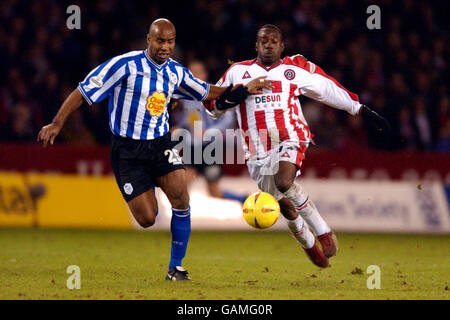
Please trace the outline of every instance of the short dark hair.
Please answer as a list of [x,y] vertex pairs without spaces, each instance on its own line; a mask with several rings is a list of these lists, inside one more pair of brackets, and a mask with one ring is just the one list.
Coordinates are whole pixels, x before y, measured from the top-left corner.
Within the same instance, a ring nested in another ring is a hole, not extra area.
[[281,40],[283,37],[282,31],[275,25],[271,24],[266,24],[262,26],[258,31],[258,33],[263,29],[269,28],[274,30],[279,33]]

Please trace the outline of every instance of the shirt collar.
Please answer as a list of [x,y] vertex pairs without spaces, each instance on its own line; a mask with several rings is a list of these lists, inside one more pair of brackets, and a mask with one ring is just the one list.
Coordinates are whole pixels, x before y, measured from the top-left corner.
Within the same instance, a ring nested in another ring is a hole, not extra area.
[[278,66],[282,63],[282,60],[281,59],[275,64],[269,67],[266,67],[258,62],[258,60],[256,57],[255,62],[258,66],[259,66],[263,68],[267,71],[268,71]]
[[158,69],[160,69],[164,67],[170,59],[169,57],[163,64],[159,64],[155,62],[155,61],[151,59],[147,53],[147,51],[145,48],[144,53],[144,54],[148,61],[154,66]]

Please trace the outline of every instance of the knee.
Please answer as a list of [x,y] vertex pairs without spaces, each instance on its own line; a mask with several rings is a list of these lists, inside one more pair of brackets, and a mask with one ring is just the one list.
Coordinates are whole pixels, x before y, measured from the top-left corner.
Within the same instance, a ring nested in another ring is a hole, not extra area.
[[145,209],[141,208],[139,209],[133,208],[132,211],[134,217],[136,221],[140,226],[144,228],[148,228],[154,225],[158,209],[159,208],[153,209],[155,208],[147,208]]
[[277,188],[280,192],[284,193],[289,190],[290,187],[292,186],[293,182],[291,179],[281,176],[275,175],[274,178],[275,184]]
[[140,226],[144,228],[148,228],[155,224],[155,216],[153,215],[154,216],[150,216],[140,217],[136,219],[136,220]]

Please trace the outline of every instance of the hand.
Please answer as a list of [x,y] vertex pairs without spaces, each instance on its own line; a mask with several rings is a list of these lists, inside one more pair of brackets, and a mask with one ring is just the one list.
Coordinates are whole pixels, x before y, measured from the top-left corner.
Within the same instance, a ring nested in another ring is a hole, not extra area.
[[364,104],[361,108],[360,113],[364,120],[368,122],[379,131],[385,133],[386,133],[390,132],[391,128],[389,123],[385,118],[381,116],[377,113],[366,106]]
[[225,110],[233,107],[238,104],[242,102],[251,94],[258,94],[262,93],[262,88],[272,89],[272,83],[268,80],[264,80],[265,76],[261,76],[251,81],[244,86],[238,86],[234,88],[232,85],[228,86],[226,90],[217,98],[216,102],[216,106],[218,110]]
[[51,124],[44,126],[40,131],[37,138],[37,141],[43,141],[44,148],[45,147],[46,147],[48,142],[50,141],[50,144],[53,145],[54,141],[54,140],[59,133],[62,128],[63,127],[55,123],[51,123]]
[[247,98],[249,94],[248,89],[244,86],[237,86],[233,91],[233,85],[229,85],[223,93],[217,98],[216,102],[216,106],[218,110],[225,110],[233,107],[238,104],[242,102]]
[[221,95],[217,98],[216,102],[216,106],[218,110],[224,110],[232,108],[236,105],[247,99],[249,93],[246,87],[242,86],[239,86],[233,90],[233,86],[234,85],[230,84]]
[[249,94],[261,94],[263,88],[270,89],[271,91],[272,87],[272,82],[269,80],[265,80],[266,76],[261,76],[251,81],[244,86],[247,87]]

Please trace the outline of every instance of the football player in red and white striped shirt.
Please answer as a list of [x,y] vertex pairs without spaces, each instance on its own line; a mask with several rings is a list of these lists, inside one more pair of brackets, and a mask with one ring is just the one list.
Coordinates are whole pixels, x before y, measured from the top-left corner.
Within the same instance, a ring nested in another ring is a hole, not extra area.
[[[298,241],[314,264],[324,268],[328,266],[328,258],[335,255],[338,248],[337,239],[307,194],[294,179],[299,175],[306,149],[313,138],[302,112],[299,96],[304,95],[332,107],[346,111],[353,115],[360,114],[380,130],[389,130],[389,125],[385,119],[359,102],[357,95],[349,91],[317,66],[300,55],[281,57],[284,46],[281,32],[275,25],[265,25],[258,31],[256,44],[257,58],[232,64],[219,81],[218,85],[228,87],[229,99],[218,99],[205,106],[213,117],[218,118],[228,109],[234,107],[241,130],[243,146],[250,175],[257,183],[260,189],[273,195],[279,202],[283,214],[294,238]],[[272,83],[272,89],[263,89],[262,94],[246,95],[242,86],[256,77],[264,77]],[[246,99],[238,105],[232,101],[241,101],[242,93]],[[230,99],[234,92],[241,98]],[[315,235],[321,244],[322,251],[317,244]]]

